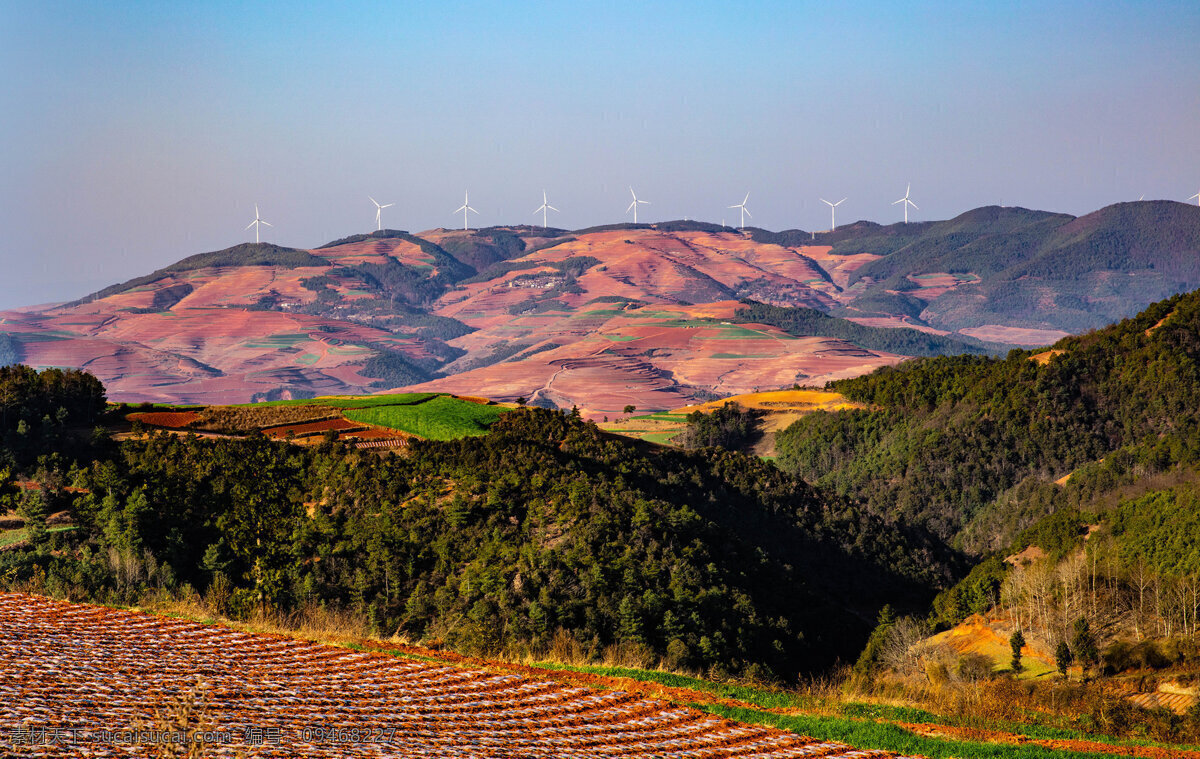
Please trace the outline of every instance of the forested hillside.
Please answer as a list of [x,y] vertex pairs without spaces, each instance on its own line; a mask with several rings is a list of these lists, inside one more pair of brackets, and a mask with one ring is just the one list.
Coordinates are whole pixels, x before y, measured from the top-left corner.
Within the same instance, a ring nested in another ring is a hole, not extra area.
[[23,500],[45,499],[42,513],[66,505],[78,530],[45,534],[25,550],[0,553],[0,575],[21,583],[38,578],[50,592],[129,602],[149,587],[196,588],[233,617],[265,606],[286,611],[318,604],[367,613],[379,634],[445,642],[461,651],[545,655],[552,645],[598,655],[614,647],[649,663],[660,661],[676,669],[789,678],[856,655],[880,606],[890,602],[918,609],[950,573],[935,544],[919,530],[900,529],[846,502],[821,498],[802,481],[754,458],[714,449],[686,453],[611,437],[576,416],[528,408],[503,416],[485,437],[443,443],[417,442],[402,456],[384,457],[331,444],[303,449],[263,438],[207,440],[161,435],[95,447],[76,464],[47,459],[28,471],[44,486]]
[[[1004,359],[962,356],[919,359],[860,378],[831,383],[832,388],[872,409],[812,414],[776,437],[785,467],[814,483],[868,504],[871,510],[925,526],[975,554],[1002,547],[1034,520],[1066,506],[1088,506],[1114,490],[1200,461],[1200,292],[1156,303],[1138,316],[1094,333],[1064,339],[1048,352],[1013,351]],[[1053,481],[1075,472],[1063,485]]]
[[[990,323],[1063,330],[1076,333],[1105,325],[1130,314],[1129,303],[1148,303],[1200,286],[1200,272],[1195,263],[1200,247],[1200,213],[1195,206],[1167,201],[1117,203],[1081,217],[1017,208],[993,206],[974,209],[951,220],[882,227],[864,222],[819,237],[838,254],[867,253],[884,256],[854,271],[849,282],[867,285],[845,304],[854,310],[835,311],[839,316],[861,311],[909,315],[942,329],[956,330]],[[919,294],[921,276],[938,272],[969,274],[977,279],[971,286],[956,288],[930,299]]]

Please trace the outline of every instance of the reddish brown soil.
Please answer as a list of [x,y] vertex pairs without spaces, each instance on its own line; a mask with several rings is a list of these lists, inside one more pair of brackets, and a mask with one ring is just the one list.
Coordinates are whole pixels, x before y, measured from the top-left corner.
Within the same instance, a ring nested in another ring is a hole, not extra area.
[[[212,730],[230,735],[222,753],[244,752],[249,756],[330,757],[388,756],[555,757],[812,757],[880,759],[894,755],[817,741],[768,727],[741,724],[625,691],[574,687],[548,679],[542,671],[517,675],[318,645],[278,636],[249,634],[221,627],[11,593],[0,595],[0,665],[7,676],[0,681],[0,722],[53,731],[54,744],[26,754],[128,756],[135,746],[103,741],[103,731],[129,730],[174,696],[198,684],[207,699]],[[256,745],[247,739],[247,727],[271,733],[273,742]]]
[[418,385],[409,389],[445,392],[477,392],[497,400],[511,401],[522,396],[532,401],[549,401],[565,409],[575,405],[588,417],[617,416],[627,404],[646,411],[672,409],[691,404],[700,397],[691,388],[704,388],[726,396],[800,384],[820,385],[827,381],[866,373],[878,367],[899,362],[903,357],[865,350],[832,338],[796,338],[764,325],[697,324],[695,319],[723,320],[733,316],[740,305],[737,301],[721,301],[697,306],[658,305],[615,311],[612,304],[596,304],[575,313],[568,322],[579,332],[567,332],[557,323],[512,319],[500,327],[485,328],[464,338],[479,346],[510,340],[560,346],[534,353],[524,360],[511,360]]
[[160,411],[156,412],[139,412],[128,414],[126,418],[130,421],[137,421],[148,426],[175,429],[184,428],[200,420],[200,414],[195,411]]
[[263,429],[263,433],[269,437],[275,437],[280,438],[285,437],[290,433],[295,436],[302,436],[321,433],[330,430],[344,431],[349,430],[362,430],[365,426],[347,420],[343,418],[335,418],[300,424],[275,426]]

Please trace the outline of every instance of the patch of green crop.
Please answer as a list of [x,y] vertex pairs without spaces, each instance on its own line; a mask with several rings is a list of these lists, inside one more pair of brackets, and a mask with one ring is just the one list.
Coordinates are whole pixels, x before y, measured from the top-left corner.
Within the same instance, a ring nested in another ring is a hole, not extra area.
[[348,410],[343,416],[354,421],[395,429],[433,440],[449,440],[485,434],[492,423],[509,409],[503,407],[478,404],[441,395],[422,403],[416,404],[371,407]]
[[[0,547],[7,547],[23,541],[28,538],[28,531],[27,527],[0,532]],[[47,533],[55,533],[69,531],[77,529],[77,526],[67,526],[63,527],[51,527],[47,529]]]
[[642,440],[663,445],[669,444],[674,438],[682,432],[680,429],[679,431],[663,432],[652,432],[640,436]]

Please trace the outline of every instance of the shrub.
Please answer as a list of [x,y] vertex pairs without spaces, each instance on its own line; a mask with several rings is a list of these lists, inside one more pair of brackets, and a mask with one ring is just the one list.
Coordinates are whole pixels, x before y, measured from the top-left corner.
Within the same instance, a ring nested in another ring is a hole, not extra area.
[[979,653],[966,652],[960,655],[955,668],[955,674],[960,680],[968,682],[976,682],[990,678],[993,673],[993,663],[990,657]]

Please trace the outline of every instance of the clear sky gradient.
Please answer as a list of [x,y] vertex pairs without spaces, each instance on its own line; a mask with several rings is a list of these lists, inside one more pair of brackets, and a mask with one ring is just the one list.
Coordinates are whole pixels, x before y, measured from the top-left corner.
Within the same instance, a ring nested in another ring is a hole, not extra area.
[[622,221],[630,184],[651,204],[638,211],[641,221],[689,218],[737,223],[733,205],[748,191],[755,226],[825,230],[830,214],[818,198],[847,199],[838,220],[899,221],[901,207],[891,205],[912,182],[913,220],[948,218],[983,204],[1015,205],[1078,214],[1141,196],[1182,200],[1200,189],[1200,4],[1193,0],[1149,2],[603,2],[102,3],[0,1],[0,308],[69,299],[191,255],[254,239],[244,228],[261,207],[265,241],[304,248],[375,228],[369,195],[397,205],[382,212],[385,227],[415,231],[462,223],[452,212],[470,189],[473,226],[537,222],[543,187],[560,210],[550,222],[565,229]]

